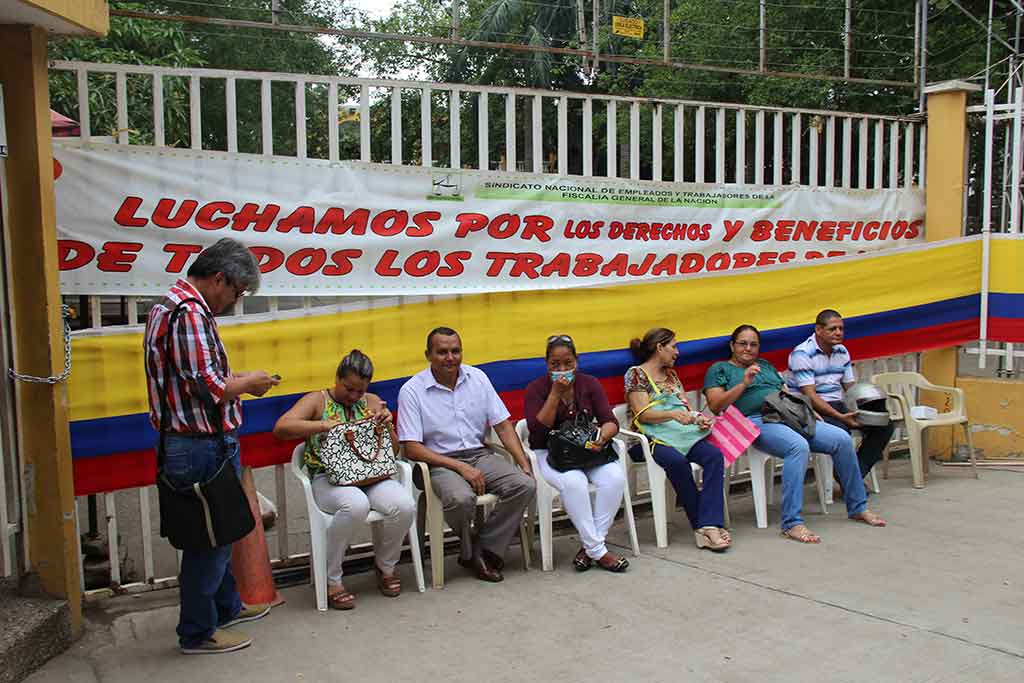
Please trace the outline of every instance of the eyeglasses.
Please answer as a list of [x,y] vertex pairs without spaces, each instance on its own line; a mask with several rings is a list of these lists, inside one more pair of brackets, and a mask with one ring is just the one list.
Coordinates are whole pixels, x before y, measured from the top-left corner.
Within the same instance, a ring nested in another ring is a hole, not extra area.
[[574,343],[571,337],[567,335],[551,335],[547,340],[547,344],[552,344],[558,342],[564,342],[570,344],[574,344]]
[[229,283],[229,287],[230,285],[234,291],[235,297],[235,301],[245,296],[246,292],[245,288],[240,288],[233,284]]
[[733,343],[737,346],[745,348],[752,348],[750,349],[758,348],[760,344],[756,341],[737,341]]

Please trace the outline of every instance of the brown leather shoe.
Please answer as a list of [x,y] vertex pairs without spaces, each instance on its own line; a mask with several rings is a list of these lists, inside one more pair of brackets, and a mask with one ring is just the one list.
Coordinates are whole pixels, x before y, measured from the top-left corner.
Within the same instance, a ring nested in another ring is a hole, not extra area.
[[476,577],[481,580],[489,582],[501,582],[504,578],[500,570],[495,567],[486,559],[482,555],[468,560],[461,558],[458,559],[458,563],[463,567],[475,573]]
[[483,547],[480,551],[481,556],[485,558],[490,566],[500,572],[504,570],[505,563],[504,559],[493,552]]

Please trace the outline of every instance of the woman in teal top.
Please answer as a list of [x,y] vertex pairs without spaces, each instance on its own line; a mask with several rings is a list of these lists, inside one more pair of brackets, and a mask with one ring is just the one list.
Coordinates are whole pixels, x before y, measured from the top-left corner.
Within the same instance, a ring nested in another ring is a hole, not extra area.
[[760,358],[760,332],[753,325],[741,325],[730,335],[730,360],[715,363],[706,371],[704,393],[712,410],[718,415],[732,404],[759,426],[761,434],[753,445],[760,450],[783,460],[782,491],[782,533],[787,538],[805,543],[820,543],[820,538],[806,527],[801,514],[803,499],[803,484],[809,456],[812,451],[830,454],[845,493],[845,501],[849,517],[872,526],[885,526],[885,520],[866,509],[866,495],[855,451],[849,434],[839,428],[821,421],[816,422],[815,437],[809,440],[782,423],[764,423],[760,408],[767,396],[782,389],[784,381],[772,364]]
[[279,440],[306,439],[304,461],[310,478],[313,497],[318,507],[333,518],[328,530],[327,549],[327,569],[328,601],[332,608],[346,610],[355,607],[355,597],[342,583],[344,554],[355,532],[363,526],[371,509],[380,513],[386,519],[371,526],[375,553],[378,590],[385,596],[394,597],[400,594],[401,586],[395,567],[400,556],[402,541],[410,526],[415,510],[415,503],[398,480],[388,479],[365,486],[336,486],[330,483],[319,460],[321,436],[340,424],[371,417],[381,420],[389,428],[396,451],[399,443],[390,411],[379,397],[366,391],[374,372],[370,359],[359,350],[353,350],[339,363],[333,387],[306,394],[276,422],[274,434]]
[[[763,359],[755,358],[751,364],[744,367],[729,361],[721,361],[716,363],[706,372],[704,387],[713,386],[732,388],[742,384],[746,387],[732,403],[746,416],[759,415],[764,399],[769,395],[777,392],[784,386],[784,380],[771,363]],[[750,382],[744,382],[749,374]],[[742,349],[741,353],[749,352]]]

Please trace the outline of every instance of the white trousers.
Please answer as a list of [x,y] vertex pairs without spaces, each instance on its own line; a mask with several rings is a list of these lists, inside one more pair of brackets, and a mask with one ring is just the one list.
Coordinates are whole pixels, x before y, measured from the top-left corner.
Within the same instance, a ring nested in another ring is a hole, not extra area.
[[[547,461],[548,449],[535,449],[539,471],[545,481],[558,491],[563,507],[580,535],[582,545],[589,558],[597,560],[608,552],[605,543],[607,533],[623,500],[626,479],[620,462],[616,461],[585,470],[574,470],[560,472],[551,467]],[[588,484],[593,483],[596,489],[592,505]]]
[[365,487],[332,485],[325,475],[317,475],[311,483],[314,500],[320,509],[333,517],[327,531],[327,583],[338,584],[342,582],[344,556],[355,532],[364,525],[371,509],[380,513],[386,518],[382,521],[371,525],[376,564],[385,575],[391,575],[400,557],[402,542],[410,527],[415,511],[415,503],[398,481],[390,479]]

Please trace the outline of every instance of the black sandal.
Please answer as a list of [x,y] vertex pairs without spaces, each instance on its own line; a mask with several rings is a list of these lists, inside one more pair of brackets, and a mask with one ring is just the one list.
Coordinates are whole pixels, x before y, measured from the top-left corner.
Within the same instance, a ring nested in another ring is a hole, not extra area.
[[626,571],[629,566],[628,560],[624,556],[619,556],[616,562],[611,565],[606,565],[597,560],[596,565],[607,571],[615,573],[622,573]]
[[593,566],[593,561],[586,553],[582,546],[573,561],[576,571],[581,572],[588,570]]

